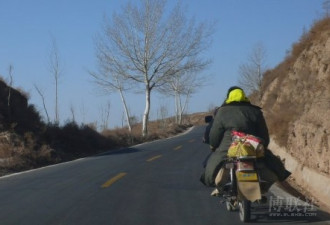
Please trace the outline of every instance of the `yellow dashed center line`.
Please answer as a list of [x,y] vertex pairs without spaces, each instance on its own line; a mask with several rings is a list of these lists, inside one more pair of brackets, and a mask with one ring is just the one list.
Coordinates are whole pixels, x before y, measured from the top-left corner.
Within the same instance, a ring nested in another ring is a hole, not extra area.
[[152,157],[146,160],[148,162],[150,162],[159,158],[163,156],[162,155],[159,155]]
[[175,146],[174,150],[178,150],[182,148],[182,145],[180,145],[176,147]]
[[101,187],[103,188],[107,188],[120,179],[126,175],[128,173],[122,172],[118,174],[114,177],[113,177],[104,183]]

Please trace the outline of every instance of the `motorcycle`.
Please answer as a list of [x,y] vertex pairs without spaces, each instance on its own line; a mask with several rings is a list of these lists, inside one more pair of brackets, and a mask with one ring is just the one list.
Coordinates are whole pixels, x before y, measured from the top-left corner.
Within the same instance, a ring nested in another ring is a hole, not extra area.
[[[220,193],[215,195],[223,198],[226,205],[226,209],[229,211],[234,211],[238,208],[240,220],[243,222],[248,222],[251,217],[251,203],[254,202],[263,203],[267,201],[266,197],[261,195],[272,184],[261,179],[260,172],[266,169],[264,165],[258,159],[264,157],[264,148],[260,139],[252,135],[249,135],[242,132],[232,131],[232,135],[233,141],[228,151],[227,158],[224,162],[224,164],[216,176],[215,181],[217,187]],[[207,138],[209,134],[209,130],[212,125],[213,116],[205,116],[205,122],[209,124],[204,135],[204,142],[208,143]]]
[[[217,186],[221,189],[220,194],[222,195],[218,196],[223,198],[226,205],[226,209],[229,211],[234,211],[238,209],[239,213],[240,220],[243,222],[248,222],[251,217],[251,203],[254,202],[263,203],[266,201],[266,197],[262,196],[262,191],[261,187],[267,182],[260,179],[258,171],[258,164],[256,156],[243,156],[241,157],[233,158],[229,158],[225,161],[224,166],[219,172],[219,173],[216,179]],[[219,174],[221,177],[219,178]]]

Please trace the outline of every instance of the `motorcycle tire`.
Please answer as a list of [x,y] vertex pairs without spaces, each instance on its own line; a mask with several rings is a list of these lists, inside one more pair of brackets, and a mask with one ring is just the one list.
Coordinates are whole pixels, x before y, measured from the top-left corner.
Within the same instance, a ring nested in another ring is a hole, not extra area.
[[239,202],[239,216],[241,221],[244,222],[248,222],[250,220],[251,214],[251,202],[247,200],[243,200]]

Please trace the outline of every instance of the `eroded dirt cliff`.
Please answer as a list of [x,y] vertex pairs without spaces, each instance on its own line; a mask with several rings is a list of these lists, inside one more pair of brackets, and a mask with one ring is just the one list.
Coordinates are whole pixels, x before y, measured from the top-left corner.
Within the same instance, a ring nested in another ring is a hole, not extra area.
[[329,166],[330,156],[330,151],[329,147],[330,143],[330,18],[326,18],[314,24],[309,33],[304,34],[299,42],[293,45],[290,55],[279,65],[274,69],[266,73],[263,82],[263,96],[260,104],[263,108],[267,121],[268,121],[271,134],[275,136],[275,141],[284,148],[304,166],[312,168],[330,177],[330,170]]

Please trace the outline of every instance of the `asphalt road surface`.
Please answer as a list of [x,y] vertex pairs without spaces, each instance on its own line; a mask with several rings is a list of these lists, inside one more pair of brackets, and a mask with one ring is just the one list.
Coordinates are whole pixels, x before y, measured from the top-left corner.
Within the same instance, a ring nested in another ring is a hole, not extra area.
[[[195,225],[240,224],[238,212],[227,212],[224,204],[220,204],[220,199],[209,195],[212,189],[204,187],[198,180],[203,170],[202,163],[210,151],[207,146],[200,141],[205,127],[196,127],[187,133],[176,137],[144,144],[70,162],[0,178],[0,225],[7,225],[168,225]],[[298,207],[292,199],[290,208],[282,203],[284,198],[280,198],[276,195],[270,196],[268,203],[254,208],[251,224],[329,224],[325,221],[330,220],[330,216],[314,208],[305,208],[309,214],[301,214],[302,206]]]

